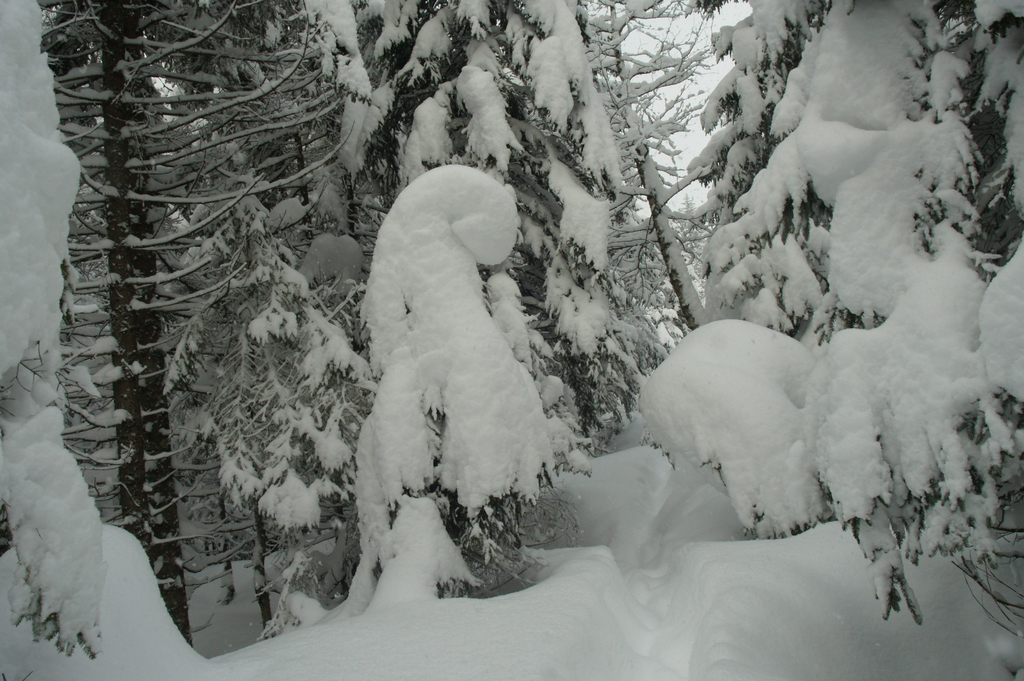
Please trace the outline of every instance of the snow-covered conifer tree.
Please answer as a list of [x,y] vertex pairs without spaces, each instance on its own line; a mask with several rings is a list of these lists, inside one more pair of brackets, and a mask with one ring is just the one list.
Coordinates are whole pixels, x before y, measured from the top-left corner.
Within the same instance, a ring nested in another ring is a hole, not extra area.
[[[216,516],[218,486],[206,483],[220,462],[208,459],[209,449],[193,446],[189,420],[201,419],[216,381],[210,381],[218,347],[205,343],[196,315],[215,303],[244,275],[230,270],[214,245],[233,220],[235,209],[254,196],[288,220],[274,226],[294,239],[294,223],[334,212],[340,192],[329,169],[345,144],[338,130],[350,103],[366,96],[366,75],[349,35],[327,20],[346,16],[337,5],[291,2],[237,4],[215,0],[201,3],[51,2],[44,42],[55,75],[65,139],[82,160],[83,180],[72,226],[70,283],[78,302],[69,306],[65,337],[69,349],[70,444],[92,470],[109,517],[131,531],[147,549],[168,608],[182,633],[188,635],[185,571],[230,558],[239,547],[218,547],[208,537],[239,525],[189,516],[193,509]],[[181,533],[180,511],[194,532]]]
[[[363,428],[358,447],[357,495],[363,553],[352,606],[364,608],[370,599],[374,571],[381,566],[383,587],[390,570],[412,570],[400,527],[410,523],[423,526],[440,546],[416,558],[430,583],[428,592],[448,582],[473,583],[475,579],[455,547],[479,569],[517,558],[520,514],[524,505],[534,501],[556,463],[552,441],[566,428],[559,418],[544,416],[544,400],[528,370],[517,358],[497,320],[488,311],[477,265],[495,266],[509,257],[518,235],[519,218],[513,193],[478,169],[448,165],[423,174],[402,191],[379,232],[363,310],[371,338],[371,362],[380,379],[373,409]],[[431,567],[439,554],[456,557]]]
[[980,413],[966,424],[971,437],[989,449],[1000,464],[997,490],[999,509],[991,523],[994,542],[975,542],[973,549],[961,558],[960,566],[991,598],[995,620],[1016,634],[1024,617],[1024,595],[1010,576],[1019,570],[1018,542],[1021,535],[1014,519],[1022,495],[1019,482],[1021,433],[1024,428],[1024,385],[1021,381],[1021,318],[1020,296],[1022,261],[1020,247],[1024,229],[1024,193],[1018,180],[1024,172],[1024,84],[1019,65],[1024,36],[1024,6],[983,0],[976,3],[950,1],[938,7],[943,23],[960,27],[953,44],[969,65],[961,79],[962,97],[970,114],[966,121],[976,147],[977,188],[972,199],[980,225],[971,238],[972,245],[989,260],[985,273],[990,282],[979,307],[980,349],[987,375],[994,386],[994,399],[982,400]]
[[[369,365],[351,349],[345,330],[310,290],[308,279],[288,264],[289,254],[269,230],[270,213],[252,196],[238,203],[231,227],[220,234],[219,245],[231,258],[229,269],[239,273],[228,295],[204,313],[206,328],[217,328],[225,346],[214,369],[221,376],[210,400],[208,434],[220,463],[220,484],[235,514],[251,517],[255,528],[254,568],[265,579],[269,552],[280,551],[286,580],[277,615],[267,633],[274,633],[294,619],[287,596],[299,593],[318,601],[325,596],[318,569],[310,560],[310,548],[324,540],[319,533],[323,520],[328,531],[334,530],[330,508],[347,500],[351,490],[355,439],[366,412],[366,383]],[[261,584],[260,603],[265,626],[271,623],[268,586]],[[333,313],[344,313],[344,299],[336,307]]]
[[536,331],[531,367],[538,381],[557,378],[571,390],[566,425],[585,434],[595,434],[610,420],[621,420],[633,405],[638,371],[616,326],[606,274],[610,203],[619,181],[618,158],[601,95],[595,86],[586,48],[585,14],[581,5],[552,0],[496,5],[485,3],[426,3],[419,0],[390,0],[384,4],[380,33],[373,45],[374,72],[379,74],[383,119],[367,150],[367,172],[384,178],[384,188],[392,193],[430,168],[452,162],[483,168],[515,187],[522,217],[522,243],[505,273],[520,288],[519,300]]
[[[904,598],[917,619],[921,616],[904,575],[903,558],[976,551],[987,562],[1000,555],[1000,529],[1020,498],[1021,409],[1007,347],[1020,348],[1019,320],[1006,292],[1016,284],[1021,205],[1015,180],[1020,157],[1016,118],[1021,16],[1000,3],[899,2],[835,3],[814,24],[800,21],[805,2],[755,2],[752,18],[728,32],[738,66],[718,90],[735,93],[708,104],[713,120],[725,101],[735,107],[705,155],[712,160],[728,147],[714,195],[724,218],[709,245],[709,316],[747,320],[713,322],[686,340],[646,386],[642,403],[648,428],[669,450],[715,468],[746,524],[761,535],[787,534],[834,516],[850,528],[872,566],[873,583],[887,613]],[[746,65],[766,63],[759,55],[792,56],[791,68],[769,101],[744,83]],[[771,136],[770,148],[741,142],[720,145],[750,113],[750,127]],[[725,199],[736,185],[730,167],[757,171],[751,183],[735,201]],[[780,34],[806,26],[795,52],[781,52]],[[796,336],[797,341],[757,327],[768,327]]]
[[[829,212],[806,177],[779,175],[770,191],[774,202],[763,214],[746,207],[757,195],[750,192],[755,177],[771,160],[779,143],[791,133],[795,122],[792,103],[781,104],[788,84],[798,84],[805,74],[790,75],[800,62],[808,39],[817,31],[832,3],[821,0],[796,0],[792,2],[752,2],[752,15],[737,25],[720,29],[715,38],[716,56],[731,56],[736,65],[711,93],[701,119],[704,130],[714,133],[709,144],[688,168],[712,186],[708,203],[703,208],[716,226],[716,242],[705,261],[710,282],[706,304],[708,318],[736,315],[787,333],[798,333],[821,303],[824,253]],[[705,11],[722,6],[720,0],[697,3]],[[777,160],[782,174],[789,167]]]

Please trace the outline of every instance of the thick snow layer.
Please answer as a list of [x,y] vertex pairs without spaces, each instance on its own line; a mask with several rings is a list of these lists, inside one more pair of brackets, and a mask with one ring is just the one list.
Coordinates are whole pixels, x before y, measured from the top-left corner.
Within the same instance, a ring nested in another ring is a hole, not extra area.
[[[508,257],[517,237],[519,220],[515,200],[504,186],[481,171],[463,166],[443,166],[421,175],[400,194],[379,232],[362,312],[372,338],[371,358],[381,377],[374,406],[361,431],[357,455],[357,494],[364,551],[360,571],[368,577],[390,524],[389,514],[407,493],[416,497],[436,482],[455,493],[472,518],[490,500],[513,492],[531,500],[539,492],[538,475],[554,466],[554,452],[540,396],[527,369],[516,358],[504,334],[485,306],[478,264],[497,265]],[[443,430],[432,420],[444,415]]]
[[[524,312],[519,285],[504,271],[492,274],[487,281],[487,297],[492,318],[505,337],[517,360],[529,366],[532,359],[532,345],[543,343],[536,330],[529,328],[529,318]],[[550,407],[562,395],[560,387],[558,394],[549,400],[543,391],[541,395],[545,408]],[[547,377],[556,381],[555,377]]]
[[975,14],[979,22],[984,26],[988,26],[1004,17],[1004,15],[1009,14],[1019,17],[1024,17],[1024,0],[977,0],[975,8]]
[[556,256],[548,269],[546,282],[547,306],[556,313],[558,331],[572,341],[574,351],[579,350],[589,355],[595,354],[608,332],[609,314],[608,302],[602,291],[596,287],[589,291],[577,285],[574,281],[567,264],[560,256]]
[[917,626],[907,613],[893,615],[888,622],[881,619],[870,585],[857,562],[863,560],[852,538],[832,522],[794,538],[753,544],[699,544],[692,547],[683,570],[676,578],[698,585],[681,600],[696,613],[703,613],[700,629],[693,630],[689,661],[690,678],[695,679],[903,679],[1011,679],[1010,673],[994,658],[993,649],[1014,645],[1008,635],[996,630],[969,594],[962,575],[946,560],[934,559],[907,570],[926,615],[923,626]]
[[646,426],[656,442],[696,466],[706,466],[722,479],[745,525],[766,536],[781,534],[813,524],[826,510],[817,483],[814,453],[807,447],[808,433],[804,414],[805,384],[816,363],[812,354],[800,343],[784,335],[747,322],[728,320],[704,325],[684,338],[643,387],[640,405]]
[[490,72],[471,63],[463,68],[456,85],[460,101],[472,117],[467,127],[467,146],[482,161],[493,158],[497,168],[503,172],[507,171],[512,149],[519,150],[521,147],[506,118],[505,100]]
[[306,484],[294,470],[286,469],[284,476],[273,484],[267,486],[266,491],[259,497],[258,508],[261,514],[268,518],[273,518],[274,522],[286,529],[308,527],[316,527],[321,515],[320,502],[320,490]]
[[642,447],[594,460],[594,477],[570,476],[563,483],[580,508],[581,544],[610,546],[633,598],[632,611],[644,625],[644,636],[623,623],[623,634],[650,658],[661,675],[638,673],[626,678],[754,681],[871,678],[932,680],[938,678],[1011,679],[1011,671],[1024,664],[1011,637],[990,622],[971,596],[959,571],[944,559],[923,560],[921,567],[908,569],[926,616],[922,627],[904,613],[882,621],[856,543],[833,522],[790,539],[738,541],[743,529],[727,498],[704,481],[704,476],[683,460],[673,470],[658,451]]
[[[737,218],[718,230],[707,247],[712,279],[708,287],[709,310],[718,318],[735,316],[785,332],[824,306],[820,277],[827,277],[839,308],[870,319],[889,315],[909,285],[905,263],[922,255],[920,216],[930,215],[937,204],[953,222],[968,222],[972,216],[963,213],[962,179],[971,176],[972,155],[967,131],[958,114],[961,96],[955,80],[968,65],[950,53],[932,60],[930,71],[920,68],[924,53],[919,4],[902,1],[859,5],[854,13],[835,6],[824,28],[807,42],[800,64],[790,74],[772,120],[772,133],[784,137],[751,187],[736,203]],[[766,2],[755,5],[755,24],[770,43],[772,33],[795,21],[801,3]],[[827,238],[815,235],[822,230],[812,223],[803,235],[800,217],[786,217],[812,198],[811,192],[834,210]],[[729,168],[743,166],[748,149],[738,143],[729,150]],[[1011,74],[990,74],[991,87],[997,94],[1003,86]],[[723,92],[742,92],[738,81],[722,84]],[[757,114],[751,124],[761,125],[761,110],[752,105]],[[728,192],[730,180],[727,176],[719,184]]]
[[[978,226],[969,197],[977,171],[969,132],[961,116],[962,95],[956,82],[969,68],[954,52],[926,60],[938,39],[930,9],[910,0],[833,7],[822,27],[808,41],[774,114],[772,132],[784,136],[735,208],[740,215],[717,230],[708,247],[711,276],[707,290],[711,318],[739,318],[821,343],[822,350],[807,383],[806,406],[793,410],[786,403],[746,388],[729,392],[726,379],[709,389],[701,382],[652,377],[645,403],[652,431],[668,421],[675,431],[657,433],[668,450],[720,466],[728,484],[730,444],[741,438],[758,445],[794,468],[784,473],[777,465],[747,483],[757,495],[729,491],[747,526],[780,531],[795,520],[789,506],[767,506],[765,497],[804,507],[803,498],[827,498],[830,513],[845,521],[867,520],[872,530],[859,533],[862,549],[878,568],[873,575],[884,600],[889,594],[885,574],[898,576],[902,567],[897,538],[886,528],[921,522],[903,547],[907,555],[987,545],[999,505],[995,495],[1002,463],[999,448],[1019,452],[990,406],[994,389],[980,353],[979,307],[985,289],[968,238]],[[998,99],[1012,120],[1020,69],[998,47],[989,56],[983,96]],[[756,2],[753,25],[772,51],[772,32],[791,30],[803,2]],[[1003,358],[1019,346],[1013,321],[994,322],[985,344]],[[687,414],[696,401],[704,412],[733,409],[733,425],[708,429]],[[963,430],[979,410],[986,412],[992,437],[979,446]],[[750,380],[760,380],[725,343],[713,363],[734,367]],[[664,372],[706,360],[681,347],[682,358],[666,364]],[[747,151],[734,145],[728,160],[742,162]]]
[[402,161],[403,176],[410,182],[425,171],[424,164],[441,165],[451,154],[451,139],[447,130],[449,115],[447,104],[449,98],[443,90],[434,96],[423,101],[414,112],[413,121],[409,135],[403,148]]
[[[939,476],[953,504],[971,495],[971,466],[985,471],[994,463],[976,459],[984,454],[963,444],[955,433],[960,419],[985,393],[987,385],[977,348],[979,330],[978,313],[983,287],[972,268],[964,239],[951,230],[937,233],[943,243],[943,255],[931,261],[915,256],[902,261],[906,289],[885,323],[873,330],[848,329],[837,332],[819,360],[794,339],[747,322],[721,321],[707,325],[685,338],[645,385],[640,403],[649,432],[670,452],[718,468],[746,525],[773,533],[811,523],[823,512],[818,480],[827,485],[841,518],[870,517],[877,500],[891,504],[894,487],[923,498]],[[997,357],[1019,361],[1014,352],[1019,346],[1016,317],[991,314],[989,346]],[[953,519],[933,520],[924,536],[927,549],[936,548]],[[1009,290],[1002,304],[1018,307],[1012,269]],[[990,305],[1001,313],[1014,311],[1000,307],[999,287]],[[990,512],[968,503],[978,514]],[[882,443],[892,449],[883,456]]]
[[1024,255],[1019,247],[1017,253],[996,276],[987,288],[980,306],[980,333],[981,343],[980,352],[984,359],[988,374],[993,383],[1007,390],[1019,400],[1024,401],[1024,295]]
[[[403,191],[380,231],[363,309],[373,341],[372,362],[384,372],[375,407],[362,437],[375,453],[371,465],[379,469],[390,500],[399,499],[402,485],[416,491],[432,476],[424,409],[442,409],[447,424],[439,472],[446,487],[457,491],[468,508],[479,508],[491,495],[499,495],[513,487],[528,496],[536,493],[535,473],[552,455],[543,434],[546,424],[539,396],[526,369],[516,360],[500,330],[487,313],[476,263],[495,265],[509,255],[518,233],[518,217],[513,196],[500,184],[479,171],[461,166],[445,166],[424,174]],[[388,472],[390,468],[405,471],[396,475]]]
[[[30,0],[6,0],[0,4],[0,260],[0,386],[3,441],[0,445],[0,500],[6,508],[12,532],[14,552],[20,563],[10,594],[13,611],[0,607],[0,620],[11,614],[44,621],[40,630],[68,652],[80,640],[94,653],[100,650],[98,611],[104,575],[99,543],[99,516],[72,456],[61,446],[62,416],[56,408],[45,408],[57,398],[53,374],[60,360],[57,337],[61,322],[60,302],[63,289],[62,264],[67,252],[68,216],[77,193],[79,166],[74,154],[60,142],[51,71],[39,51],[41,27],[39,6]],[[35,364],[30,370],[17,366],[23,358]]]
[[362,60],[356,28],[357,25],[354,12],[349,0],[307,0],[306,7],[310,15],[319,19],[321,24],[321,40],[325,41],[323,63],[325,75],[334,75],[338,84],[363,97],[368,97],[371,92],[370,80]]
[[[294,678],[354,678],[371,680],[538,679],[649,681],[760,681],[764,679],[858,681],[869,678],[927,681],[951,678],[1008,681],[1024,661],[1012,637],[990,622],[971,597],[959,572],[945,560],[931,560],[910,571],[926,615],[920,628],[905,614],[882,621],[863,575],[863,560],[850,537],[832,523],[785,540],[738,541],[742,528],[726,497],[705,483],[701,474],[683,461],[674,470],[656,449],[639,448],[595,460],[593,477],[570,475],[559,483],[578,506],[582,548],[545,551],[549,566],[531,576],[540,582],[522,591],[486,600],[428,599],[345,619],[335,616],[213,660],[204,660],[184,644],[161,606],[155,582],[140,548],[125,532],[110,528],[104,530],[104,551],[111,565],[111,586],[104,595],[105,653],[94,661],[64,657],[47,645],[33,644],[27,631],[0,620],[0,669],[16,680],[33,670],[32,681],[80,681],[145,678],[154,681],[271,681]],[[0,558],[0,595],[11,580],[13,560]]]
[[[375,369],[380,369],[382,361],[405,342],[412,322],[408,317],[407,297],[415,297],[422,291],[440,286],[446,280],[437,269],[451,261],[460,261],[459,280],[468,279],[469,288],[476,289],[476,260],[455,237],[450,226],[457,221],[477,222],[486,239],[489,224],[493,226],[493,243],[495,252],[507,241],[509,251],[514,243],[518,220],[514,201],[510,195],[487,194],[495,199],[493,208],[502,212],[491,217],[488,212],[491,208],[480,194],[481,183],[485,191],[497,183],[478,171],[461,166],[444,166],[418,178],[403,191],[389,215],[392,219],[382,228],[373,263],[364,307],[367,322],[374,334],[373,361]],[[462,258],[423,250],[438,243]],[[439,257],[412,270],[406,268],[426,260],[430,256]],[[497,185],[498,192],[506,191]]]
[[560,224],[562,242],[571,241],[580,246],[596,270],[603,270],[607,264],[607,236],[610,230],[610,208],[607,202],[593,197],[580,185],[578,180],[566,166],[553,158],[554,154],[552,149],[550,164],[549,181],[552,188],[562,201],[563,212]]
[[44,55],[40,54],[40,16],[37,4],[28,0],[5,0],[0,6],[0,207],[0,288],[4,293],[0,298],[0,375],[19,362],[27,348],[42,340],[44,351],[54,346],[60,322],[59,305],[63,287],[60,265],[66,253],[67,221],[77,191],[79,168],[75,155],[61,143],[57,129],[58,118],[53,91],[53,77]]
[[[925,48],[913,23],[918,9],[913,2],[867,4],[850,13],[831,12],[827,26],[810,44],[799,67],[808,81],[793,94],[808,101],[799,126],[778,150],[795,146],[797,153],[786,156],[791,176],[805,172],[820,197],[834,206],[828,242],[829,296],[836,309],[860,316],[868,330],[843,329],[834,334],[809,386],[807,417],[812,440],[807,441],[840,519],[869,518],[884,504],[896,507],[927,498],[937,486],[944,495],[936,510],[928,510],[922,542],[925,552],[967,540],[973,527],[984,528],[995,512],[991,495],[976,492],[976,475],[986,476],[997,462],[959,435],[961,420],[988,394],[989,386],[978,353],[978,310],[985,284],[978,278],[968,242],[957,230],[970,231],[973,212],[960,192],[973,171],[969,135],[957,112],[958,93],[949,86],[967,65],[951,54],[935,61],[929,73],[917,66]],[[784,195],[766,190],[760,206],[775,205]],[[931,97],[935,113],[927,114],[920,106]],[[827,307],[814,325],[829,324]],[[754,188],[772,189],[759,175]],[[928,225],[929,210],[942,216]]]
[[[32,643],[31,631],[26,623],[14,628],[7,617],[0,617],[0,669],[11,679],[24,679],[30,672],[32,681],[104,681],[138,679],[191,679],[196,680],[217,678],[207,670],[210,665],[188,646],[166,612],[149,561],[139,543],[127,531],[104,525],[102,532],[102,552],[108,567],[107,583],[103,591],[100,613],[103,636],[103,650],[93,661],[82,655],[65,656],[48,643]],[[9,553],[0,558],[0,612],[7,609],[7,595],[16,567],[13,555]]]
[[[828,490],[828,505],[841,520],[867,519],[873,527],[859,535],[864,554],[872,559],[877,593],[884,600],[889,596],[889,577],[902,571],[901,553],[882,509],[912,507],[923,516],[923,529],[906,547],[911,556],[987,540],[983,530],[998,514],[997,503],[976,478],[990,476],[1000,463],[998,450],[977,445],[960,435],[960,423],[991,391],[979,347],[979,307],[984,289],[968,256],[969,247],[962,236],[947,227],[934,230],[940,253],[933,258],[907,257],[899,274],[906,287],[885,322],[873,329],[838,330],[817,360],[795,340],[749,323],[722,321],[706,325],[680,343],[669,360],[656,370],[643,389],[640,404],[651,434],[671,453],[718,469],[744,524],[762,534],[785,533],[829,516],[821,490]],[[1003,321],[990,325],[990,346],[998,356],[1012,355],[1018,344],[1016,317]],[[751,363],[750,347],[775,347],[768,364],[786,368],[773,376],[759,363]],[[794,389],[779,377],[806,382],[805,389]],[[944,494],[937,502],[924,504],[936,488]]]
[[[874,330],[845,330],[836,334],[812,381],[808,399],[820,411],[813,417],[819,426],[816,446],[823,475],[845,518],[867,517],[876,497],[887,502],[894,483],[890,467],[899,469],[896,486],[905,484],[912,495],[924,497],[940,473],[943,489],[951,495],[952,503],[967,497],[973,487],[969,464],[985,471],[995,462],[973,460],[979,453],[963,443],[956,433],[959,420],[985,393],[988,387],[980,356],[974,351],[978,342],[978,310],[983,288],[966,256],[967,246],[951,244],[948,252],[933,262],[906,262],[912,283],[887,321]],[[943,533],[942,522],[935,518],[925,533],[926,537]],[[880,442],[892,449],[884,459]],[[961,240],[950,233],[950,241]]]
[[388,608],[401,608],[418,601],[437,599],[437,585],[453,580],[460,580],[472,583],[476,581],[457,548],[448,536],[436,505],[432,499],[403,497],[393,526],[381,539],[380,560],[383,570],[368,611],[377,611]]
[[[0,421],[5,433],[0,464],[0,496],[7,506],[14,544],[19,562],[16,580],[8,593],[14,613],[39,613],[42,621],[53,615],[57,616],[59,640],[64,644],[75,644],[80,633],[91,652],[102,651],[98,619],[105,572],[101,550],[99,516],[76,462],[63,447],[60,436],[64,421],[58,408],[48,407],[23,424]],[[8,615],[4,609],[0,617]]]
[[[345,620],[328,618],[317,625],[295,631],[208,662],[186,646],[163,609],[153,577],[140,547],[125,533],[108,527],[104,533],[104,550],[111,564],[111,585],[104,597],[103,614],[108,642],[104,654],[91,663],[78,657],[69,659],[44,646],[32,643],[26,627],[12,629],[7,621],[0,621],[0,665],[9,678],[21,679],[29,672],[42,681],[82,681],[118,679],[256,681],[290,678],[333,678],[340,673],[347,677],[381,681],[448,679],[629,679],[646,663],[625,641],[614,614],[625,607],[627,594],[611,553],[603,548],[570,553],[543,583],[526,592],[487,601],[455,599],[408,602],[398,608],[372,608],[364,615]],[[12,560],[0,559],[0,590],[9,584]]]
[[652,447],[638,447],[594,460],[591,476],[563,475],[558,486],[565,491],[576,508],[579,531],[577,541],[580,546],[608,546],[621,568],[625,571],[661,564],[682,546],[699,541],[733,541],[744,539],[744,529],[729,500],[715,484],[710,484],[705,474],[684,461],[674,466],[664,454]]
[[536,105],[546,112],[548,120],[552,121],[558,129],[564,129],[569,115],[574,105],[572,86],[574,80],[578,81],[577,73],[570,76],[566,56],[566,49],[558,36],[552,36],[542,40],[538,40],[534,43],[527,74],[532,80]]
[[424,601],[398,609],[372,610],[354,619],[326,621],[219,659],[223,668],[251,681],[274,680],[301,674],[310,678],[328,678],[339,673],[368,681],[475,679],[573,679],[598,681],[637,678],[655,678],[651,664],[629,646],[617,622],[616,613],[626,611],[628,597],[614,559],[606,548],[575,552],[563,558],[542,583],[526,591],[488,600],[452,599]]
[[444,8],[439,10],[419,28],[408,64],[402,69],[410,73],[413,82],[419,80],[426,68],[434,68],[429,62],[445,55],[451,50],[450,25],[452,21],[452,9]]
[[594,84],[587,51],[576,14],[577,4],[550,0],[529,0],[521,4],[524,14],[539,30],[526,47],[517,44],[528,32],[519,33],[515,22],[509,22],[509,32],[514,51],[528,53],[526,75],[533,90],[535,102],[550,123],[560,130],[577,127],[582,136],[582,165],[596,178],[608,177],[614,187],[620,178],[618,151],[605,109],[606,103]]

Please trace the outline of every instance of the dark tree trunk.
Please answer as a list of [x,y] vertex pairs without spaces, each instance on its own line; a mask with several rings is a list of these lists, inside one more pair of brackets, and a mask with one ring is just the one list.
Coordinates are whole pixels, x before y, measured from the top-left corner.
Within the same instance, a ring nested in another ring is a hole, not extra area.
[[177,497],[169,448],[168,401],[162,390],[163,352],[157,349],[162,330],[159,314],[144,306],[153,300],[154,286],[140,281],[158,274],[156,253],[133,247],[134,240],[152,236],[153,226],[147,219],[147,205],[130,196],[141,189],[139,176],[131,171],[131,161],[143,155],[127,130],[145,120],[143,112],[122,100],[124,94],[145,86],[127,81],[124,66],[139,54],[131,42],[139,34],[139,11],[125,2],[107,1],[98,13],[103,30],[102,63],[104,89],[113,95],[101,105],[104,118],[107,197],[104,210],[108,237],[113,244],[109,254],[111,332],[118,345],[112,361],[122,374],[114,384],[114,404],[122,420],[116,425],[120,471],[120,500],[123,526],[145,546],[169,613],[185,639],[191,641],[180,548]]
[[258,509],[254,509],[255,531],[255,542],[252,557],[252,561],[254,572],[255,589],[257,596],[257,600],[260,611],[262,624],[264,631],[272,618],[273,613],[271,608],[270,597],[266,575],[265,563],[267,551],[267,537],[263,519]]

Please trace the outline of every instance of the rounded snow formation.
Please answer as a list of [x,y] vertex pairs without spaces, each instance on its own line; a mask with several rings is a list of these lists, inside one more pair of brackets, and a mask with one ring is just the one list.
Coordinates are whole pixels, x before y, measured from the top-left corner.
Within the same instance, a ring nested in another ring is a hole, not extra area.
[[978,0],[976,3],[975,14],[979,22],[986,27],[1005,17],[1006,14],[1011,14],[1017,17],[1024,17],[1024,0]]
[[390,213],[396,221],[413,221],[429,215],[439,215],[443,217],[458,240],[474,257],[477,263],[484,265],[497,265],[507,258],[515,244],[518,233],[519,221],[514,195],[500,183],[481,171],[466,166],[450,165],[433,169],[413,181],[400,195]]
[[432,314],[440,309],[460,309],[472,304],[444,300],[452,290],[474,290],[474,297],[482,302],[476,264],[496,265],[509,256],[518,235],[519,219],[514,197],[502,184],[481,171],[469,167],[452,165],[436,168],[420,176],[400,193],[379,232],[364,304],[364,316],[373,336],[372,358],[375,370],[403,342],[410,328],[408,311],[426,306]]
[[649,379],[641,392],[640,405],[646,429],[673,458],[683,457],[697,467],[709,464],[717,471],[728,492],[744,524],[766,537],[785,533],[811,525],[824,510],[817,483],[814,458],[807,448],[803,410],[806,384],[816,362],[811,352],[797,341],[785,335],[748,322],[727,319],[702,326],[687,336]]

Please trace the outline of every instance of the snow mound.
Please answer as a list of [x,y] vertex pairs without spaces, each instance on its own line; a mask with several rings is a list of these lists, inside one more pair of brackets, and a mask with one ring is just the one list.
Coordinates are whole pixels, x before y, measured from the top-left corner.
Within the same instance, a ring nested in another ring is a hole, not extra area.
[[[692,643],[687,658],[688,678],[712,681],[810,680],[857,681],[868,678],[930,681],[937,679],[1011,679],[1011,675],[992,651],[1012,644],[1012,637],[999,629],[972,598],[960,572],[945,559],[928,559],[907,571],[926,615],[923,626],[916,625],[907,613],[895,614],[886,622],[879,615],[870,583],[863,577],[862,559],[856,546],[836,523],[828,523],[793,538],[739,543],[699,543],[690,546],[674,581],[692,586],[679,594],[673,619],[682,624],[689,617],[699,617],[699,625],[688,630]],[[660,647],[668,652],[672,646],[683,647],[663,634]]]
[[[110,584],[103,597],[104,653],[95,660],[61,655],[49,645],[33,643],[27,626],[12,628],[5,618],[0,618],[0,667],[9,678],[20,679],[34,671],[31,678],[46,681],[103,681],[130,679],[213,681],[272,681],[284,678],[334,678],[338,675],[372,681],[475,679],[577,679],[581,681],[620,681],[659,666],[633,652],[619,619],[629,612],[629,596],[621,574],[607,548],[555,553],[542,583],[526,591],[489,600],[437,599],[407,601],[395,608],[372,608],[363,615],[347,619],[327,617],[320,622],[209,661],[188,648],[164,610],[151,570],[139,544],[123,530],[104,527],[103,550],[110,564]],[[0,593],[7,591],[15,564],[9,555],[0,558]],[[655,678],[649,673],[641,673],[640,678]]]
[[[24,679],[30,672],[32,681],[103,681],[137,679],[156,681],[173,681],[181,679],[230,681],[238,677],[216,674],[216,667],[195,653],[183,639],[165,610],[149,561],[137,540],[124,530],[107,525],[102,528],[102,551],[108,567],[107,584],[103,590],[100,613],[103,636],[103,651],[92,661],[81,655],[65,656],[48,643],[33,643],[31,628],[26,623],[14,628],[8,617],[0,617],[0,669],[11,679]],[[16,564],[12,551],[0,557],[0,612],[8,608],[6,595],[15,576]]]
[[346,620],[328,620],[309,628],[297,630],[216,660],[234,674],[249,681],[269,681],[301,675],[306,678],[333,678],[339,674],[367,681],[501,680],[550,679],[601,681],[654,678],[659,665],[636,653],[627,641],[623,626],[630,630],[639,624],[628,619],[620,625],[619,616],[629,616],[628,592],[615,562],[606,548],[555,553],[544,581],[525,591],[485,600],[451,599],[419,601],[394,609],[368,610],[364,615]]
[[430,498],[414,498],[406,496],[402,498],[399,511],[392,528],[382,538],[380,560],[384,568],[368,610],[375,610],[387,607],[404,606],[417,601],[431,600],[437,598],[437,585],[453,580],[460,580],[472,583],[476,581],[457,548],[448,536],[435,503]]
[[694,541],[729,541],[743,538],[744,529],[727,496],[706,480],[704,473],[682,460],[674,466],[660,450],[644,446],[593,459],[591,475],[562,474],[557,485],[566,493],[576,509],[579,529],[577,539],[579,546],[608,546],[623,571],[661,563],[680,547]]
[[683,457],[695,466],[709,466],[719,476],[745,524],[763,536],[782,534],[811,525],[826,511],[817,484],[814,454],[808,450],[804,413],[805,384],[816,363],[812,354],[800,343],[784,335],[745,321],[725,320],[702,326],[684,338],[666,361],[654,372],[642,390],[640,405],[645,424],[652,437],[676,457]]
[[693,681],[795,681],[817,679],[857,681],[868,678],[928,681],[939,678],[1010,679],[1012,671],[1024,665],[1015,638],[990,621],[972,597],[959,571],[944,558],[928,559],[907,570],[925,612],[924,626],[916,625],[908,614],[898,614],[885,621],[880,616],[859,550],[837,523],[827,523],[790,539],[739,541],[743,529],[727,497],[707,483],[701,472],[682,459],[672,468],[658,450],[642,447],[595,459],[593,476],[565,475],[559,481],[579,505],[580,543],[609,545],[622,570],[633,601],[628,610],[618,612],[619,621],[642,625],[639,630],[623,625],[629,641],[661,675],[636,673],[628,679],[689,679]]

